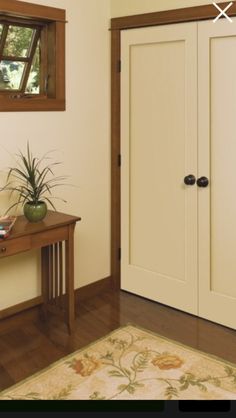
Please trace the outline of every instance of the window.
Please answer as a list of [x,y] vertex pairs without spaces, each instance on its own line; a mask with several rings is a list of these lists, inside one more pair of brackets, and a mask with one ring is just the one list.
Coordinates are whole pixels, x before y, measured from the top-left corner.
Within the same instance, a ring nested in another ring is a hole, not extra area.
[[65,110],[65,10],[37,5],[15,0],[0,0],[0,111],[47,110]]

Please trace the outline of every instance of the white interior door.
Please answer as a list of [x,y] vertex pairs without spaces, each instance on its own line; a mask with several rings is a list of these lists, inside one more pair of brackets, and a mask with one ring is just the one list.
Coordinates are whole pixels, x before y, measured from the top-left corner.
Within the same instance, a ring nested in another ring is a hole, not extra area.
[[236,329],[236,21],[234,18],[232,25],[226,20],[219,21],[215,24],[208,22],[199,23],[199,176],[209,177],[210,185],[207,189],[199,189],[199,313],[203,317]]
[[122,289],[194,314],[198,314],[197,247],[197,186],[184,186],[184,176],[197,173],[197,23],[188,23],[175,25],[123,31],[122,36],[122,103],[121,107],[122,169]]

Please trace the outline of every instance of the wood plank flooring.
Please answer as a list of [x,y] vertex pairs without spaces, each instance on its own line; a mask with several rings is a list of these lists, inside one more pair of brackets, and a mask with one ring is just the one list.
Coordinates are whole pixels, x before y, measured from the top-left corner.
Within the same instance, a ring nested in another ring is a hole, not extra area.
[[51,317],[47,324],[40,320],[39,312],[36,308],[10,318],[0,321],[0,391],[16,383],[47,367],[52,363],[102,337],[121,326],[131,323],[135,324],[192,347],[218,356],[236,364],[236,331],[231,330],[209,322],[124,292],[118,291],[111,291],[91,298],[80,304],[77,308],[76,330],[72,336],[68,335],[66,326],[59,319]]

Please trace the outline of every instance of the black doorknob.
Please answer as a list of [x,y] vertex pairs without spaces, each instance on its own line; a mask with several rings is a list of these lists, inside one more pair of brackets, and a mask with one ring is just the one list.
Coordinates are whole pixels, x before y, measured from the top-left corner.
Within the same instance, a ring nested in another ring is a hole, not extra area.
[[191,186],[195,185],[196,181],[196,179],[194,175],[189,175],[185,177],[184,180],[185,185]]
[[202,177],[198,179],[197,182],[198,187],[203,188],[204,188],[208,187],[209,183],[209,182],[208,178],[204,177]]

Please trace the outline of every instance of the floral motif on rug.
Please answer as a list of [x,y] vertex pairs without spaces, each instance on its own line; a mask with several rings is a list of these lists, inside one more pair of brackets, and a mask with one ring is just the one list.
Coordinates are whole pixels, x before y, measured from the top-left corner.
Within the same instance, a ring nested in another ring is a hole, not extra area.
[[0,394],[0,400],[224,400],[236,400],[236,365],[230,364],[224,361],[197,351],[147,331],[129,325],[115,331],[110,335],[63,359],[41,372],[5,391]]

